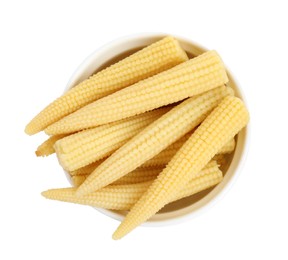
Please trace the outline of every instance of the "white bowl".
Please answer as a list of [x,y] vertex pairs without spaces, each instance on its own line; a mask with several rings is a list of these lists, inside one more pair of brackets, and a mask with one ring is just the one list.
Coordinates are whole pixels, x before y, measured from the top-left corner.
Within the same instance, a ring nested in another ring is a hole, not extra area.
[[[229,165],[225,171],[225,176],[222,182],[212,189],[184,199],[175,202],[168,205],[162,210],[142,225],[151,226],[160,226],[174,224],[184,220],[190,219],[211,206],[223,196],[225,192],[229,189],[239,174],[245,160],[247,153],[249,130],[248,126],[237,135],[237,144],[234,152],[230,157],[230,161]],[[66,88],[65,92],[97,71],[134,52],[139,49],[156,41],[166,36],[166,34],[156,33],[146,33],[144,34],[139,34],[123,37],[107,44],[93,53],[79,66],[71,77]],[[188,39],[175,36],[187,53],[192,56],[196,56],[206,51],[206,49]],[[99,208],[95,208],[99,211],[108,216],[118,220],[122,220],[126,212],[120,212]],[[228,75],[230,80],[229,84],[235,91],[236,95],[246,102],[242,90],[228,71]],[[66,173],[69,181],[72,184],[70,176]]]

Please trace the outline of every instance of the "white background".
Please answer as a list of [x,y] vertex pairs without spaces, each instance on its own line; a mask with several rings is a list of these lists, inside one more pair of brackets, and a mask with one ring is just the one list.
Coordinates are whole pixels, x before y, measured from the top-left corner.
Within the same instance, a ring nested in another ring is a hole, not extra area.
[[[288,94],[287,77],[288,43],[287,36],[288,18],[285,1],[147,1],[83,1],[0,1],[0,46],[1,130],[0,229],[0,259],[106,259],[222,259],[287,259],[288,225],[288,175],[287,164],[288,152],[287,131]],[[203,214],[183,224],[160,228],[139,228],[120,241],[113,241],[110,236],[118,225],[117,221],[111,219],[88,207],[45,200],[39,193],[49,188],[68,186],[67,181],[54,156],[44,159],[35,157],[34,150],[45,137],[41,134],[29,137],[24,134],[24,127],[35,114],[52,100],[61,94],[70,76],[85,57],[102,45],[121,36],[140,32],[164,32],[187,37],[211,49],[216,49],[241,84],[246,95],[251,115],[251,142],[248,160],[236,183],[223,199]]]

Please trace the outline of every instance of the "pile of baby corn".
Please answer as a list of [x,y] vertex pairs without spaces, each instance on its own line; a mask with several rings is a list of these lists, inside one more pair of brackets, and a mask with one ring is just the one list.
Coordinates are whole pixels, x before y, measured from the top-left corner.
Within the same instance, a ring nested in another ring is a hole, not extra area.
[[232,153],[236,145],[235,136],[249,122],[249,114],[243,102],[234,95],[234,91],[227,85],[228,79],[223,62],[216,51],[208,51],[194,58],[189,58],[176,39],[169,36],[158,41],[93,75],[68,91],[45,108],[26,127],[25,132],[30,135],[43,131],[50,136],[36,151],[36,156],[47,156],[55,152],[60,164],[70,175],[75,187],[48,190],[41,194],[46,198],[115,210],[124,210],[129,212],[113,235],[113,239],[119,239],[155,214],[168,203],[194,194],[217,185],[223,178],[221,167],[225,162],[225,154]]

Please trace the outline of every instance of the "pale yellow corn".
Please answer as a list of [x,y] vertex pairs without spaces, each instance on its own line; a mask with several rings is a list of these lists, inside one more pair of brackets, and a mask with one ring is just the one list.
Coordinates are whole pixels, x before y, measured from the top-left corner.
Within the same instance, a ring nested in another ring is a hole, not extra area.
[[[165,166],[173,156],[180,148],[184,143],[184,141],[188,139],[189,135],[186,135],[165,149],[157,155],[144,163],[139,167],[148,168],[160,166]],[[107,158],[103,159],[95,162],[83,167],[73,171],[69,172],[71,176],[85,175],[89,175]]]
[[99,160],[86,166],[85,166],[73,171],[69,171],[69,174],[72,176],[84,175],[88,175],[96,169],[106,158]]
[[71,179],[74,187],[78,187],[84,182],[88,175],[84,174],[86,175],[82,174],[84,175],[77,175],[71,176]]
[[72,188],[54,189],[43,192],[42,195],[47,198],[57,200],[87,205],[103,208],[117,210],[125,210],[130,208],[139,198],[145,191],[151,182],[146,182],[142,183],[122,185],[110,185],[94,193],[81,197],[75,195],[76,188]]
[[[165,149],[157,155],[144,163],[137,169],[144,168],[159,167],[164,166],[169,163],[169,162],[172,158],[186,141],[187,141],[191,134],[190,135],[186,134],[186,135]],[[221,165],[225,163],[226,163],[224,152],[229,153],[233,151],[234,150],[235,146],[235,141],[236,140],[232,139],[225,144],[223,148],[222,147],[215,156],[214,159],[215,160]],[[69,172],[71,176],[86,175],[86,177],[92,173],[106,158],[103,159],[78,169],[74,171]],[[86,178],[82,178],[81,185],[83,182]],[[232,149],[232,143],[234,143],[234,146],[232,151]],[[126,176],[122,177],[123,178]]]
[[[112,183],[111,185],[120,184],[129,184],[143,182],[149,181],[155,179],[158,175],[164,168],[164,166],[156,168],[139,168],[131,172],[119,179]],[[199,177],[215,170],[215,166],[217,168],[219,163],[215,160],[211,160],[199,173],[194,177]],[[73,183],[75,187],[79,187],[86,179],[90,174],[91,173],[86,173],[88,174],[77,175],[71,176]]]
[[[103,159],[95,162],[83,167],[73,171],[71,171],[68,173],[72,176],[87,175],[87,176],[91,174],[106,158],[107,160],[107,157]],[[164,156],[160,158],[156,158],[158,157],[158,155],[149,160],[139,167],[140,168],[147,168],[165,166],[167,163],[169,159],[169,157],[165,156],[165,153]],[[164,152],[166,149],[163,151]],[[162,152],[159,154],[160,155]]]
[[[210,172],[206,174],[203,174],[199,177],[194,178],[191,180],[179,191],[176,194],[168,203],[178,200],[182,198],[190,196],[196,193],[207,189],[214,186],[219,183],[223,180],[223,175],[220,169],[217,166],[217,169],[213,170],[214,171],[210,170]],[[136,202],[132,205],[134,206]]]
[[195,131],[188,140],[181,148],[144,194],[131,209],[124,220],[120,225],[113,235],[113,239],[119,239],[124,236],[140,224],[148,219],[156,213],[176,195],[207,163],[214,155],[248,123],[249,119],[249,114],[244,104],[239,98],[233,97],[226,97],[203,122]]
[[235,139],[233,138],[227,142],[217,153],[218,154],[228,154],[233,152],[235,148],[236,144]]
[[55,147],[54,145],[59,162],[63,168],[69,171],[73,171],[106,157],[111,154],[144,128],[164,114],[169,111],[170,108],[166,107],[167,108],[162,108],[129,118],[121,120],[91,129],[82,131],[78,133],[68,136],[56,142]]
[[153,75],[166,70],[174,66],[187,60],[188,58],[186,54],[180,46],[177,40],[172,37],[166,37],[158,41],[122,60],[97,73],[86,80],[80,83],[49,105],[36,116],[26,127],[25,132],[28,134],[34,134],[44,129],[51,124],[82,107],[96,100]]
[[40,145],[38,147],[36,151],[35,152],[36,156],[48,156],[54,153],[55,153],[54,145],[56,141],[57,141],[67,136],[68,135],[55,135],[50,137],[46,140]]
[[[157,155],[149,160],[140,166],[143,167],[149,167],[166,165],[172,158],[182,146],[188,139],[189,138],[191,134],[190,135],[186,135],[165,149]],[[233,152],[233,151],[235,147],[235,141],[236,140],[232,139],[226,143],[217,153],[218,154],[225,154]]]
[[152,158],[180,138],[197,126],[225,96],[233,93],[232,89],[222,86],[195,97],[190,98],[172,109],[147,127],[115,152],[99,166],[95,170],[78,189],[77,192],[78,196],[84,195],[97,190],[115,181],[138,167],[148,160]]
[[141,168],[136,169],[119,179],[112,183],[115,184],[131,184],[135,183],[144,182],[150,181],[156,178],[158,174],[162,171],[163,168],[162,167],[158,168],[151,168],[147,169]]
[[201,93],[220,86],[228,82],[228,79],[223,62],[219,56],[215,51],[209,51],[197,57],[178,65],[171,69],[158,74],[96,101],[82,108],[45,129],[45,133],[52,134],[69,133],[122,119],[128,117],[148,111],[165,105],[170,104]]
[[[111,184],[115,185],[139,183],[140,182],[145,182],[150,181],[156,178],[157,176],[163,169],[162,167],[158,168],[139,168],[129,173]],[[85,174],[87,175],[76,175],[72,176],[73,183],[75,187],[79,187],[85,180],[89,175],[90,174]]]
[[187,141],[191,134],[187,134],[172,144],[155,156],[141,165],[141,167],[147,167],[164,166],[167,164],[176,153],[186,141]]
[[[70,188],[54,189],[43,192],[42,193],[43,196],[49,199],[57,200],[67,202],[69,202],[103,208],[117,210],[130,210],[133,206],[139,199],[149,187],[152,183],[152,180],[147,182],[137,183],[136,184],[114,185],[110,185],[95,192],[91,194],[80,197],[75,194],[77,188]],[[191,180],[169,201],[171,202],[189,196],[206,189],[212,187],[217,184],[222,180],[222,172],[218,168],[214,166],[215,167],[204,170],[203,168],[203,173],[198,177]]]

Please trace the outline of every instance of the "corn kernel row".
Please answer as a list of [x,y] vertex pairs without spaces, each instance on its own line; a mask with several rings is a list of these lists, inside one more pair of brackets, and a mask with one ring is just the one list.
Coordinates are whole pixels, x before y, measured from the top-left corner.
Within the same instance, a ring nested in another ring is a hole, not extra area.
[[113,239],[120,239],[140,224],[148,219],[157,212],[174,197],[207,163],[216,153],[244,127],[245,127],[249,120],[249,114],[243,102],[238,98],[229,96],[225,98],[213,111],[194,132],[188,140],[175,155],[163,171],[159,174],[157,178],[143,195],[132,208],[113,235]]
[[[105,187],[101,189],[96,192],[80,197],[76,195],[76,188],[70,188],[54,189],[43,192],[42,191],[42,195],[47,198],[50,199],[98,207],[109,209],[118,210],[130,210],[133,206],[149,187],[153,181],[146,182],[142,182],[134,184],[110,185]],[[200,191],[210,188],[219,183],[222,179],[222,173],[216,165],[208,170],[203,169],[203,172],[196,178],[187,183],[188,184],[174,196],[170,201],[171,202],[185,197],[190,196]]]
[[157,120],[155,121],[121,147],[100,165],[94,171],[77,190],[78,195],[84,195],[97,190],[115,181],[140,166],[148,160],[152,158],[174,142],[195,128],[211,111],[225,96],[233,94],[232,89],[224,86],[222,86],[197,96],[188,99],[172,109]]
[[223,62],[219,56],[215,51],[209,51],[201,55],[154,76],[118,91],[110,95],[96,101],[80,109],[46,128],[45,131],[48,134],[60,134],[73,132],[93,127],[115,121],[142,113],[163,106],[180,101],[189,97],[197,95],[227,83],[228,79]]
[[99,72],[90,77],[77,85],[43,109],[38,115],[36,115],[26,127],[25,132],[30,135],[34,134],[44,129],[62,118],[88,104],[123,88],[168,69],[187,60],[188,58],[186,53],[180,46],[179,42],[172,37],[168,36],[152,44]]
[[167,108],[162,108],[142,114],[141,115],[125,119],[91,129],[85,130],[66,137],[56,142],[54,147],[55,147],[56,152],[59,162],[63,168],[69,171],[73,171],[99,160],[108,156],[124,144],[131,138],[137,134],[143,129],[161,116],[168,112],[170,108],[166,107]]

